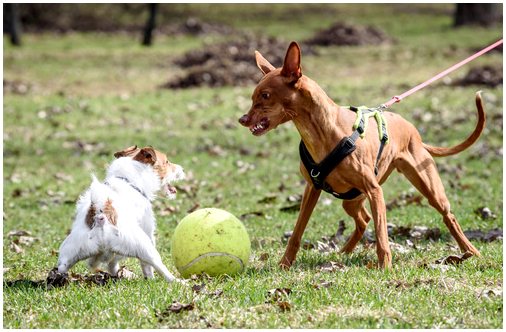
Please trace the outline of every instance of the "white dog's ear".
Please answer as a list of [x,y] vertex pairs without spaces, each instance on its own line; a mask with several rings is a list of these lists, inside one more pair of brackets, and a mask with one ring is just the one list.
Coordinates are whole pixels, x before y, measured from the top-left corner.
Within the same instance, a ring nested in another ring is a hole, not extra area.
[[155,150],[151,147],[143,147],[133,158],[133,160],[139,161],[139,162],[151,165],[154,165],[157,159]]
[[114,153],[114,157],[117,158],[134,155],[137,150],[138,150],[137,145],[133,145],[135,146],[131,146],[121,151]]
[[255,51],[255,55],[256,63],[258,67],[262,72],[265,75],[275,69],[275,67],[271,64],[257,51]]

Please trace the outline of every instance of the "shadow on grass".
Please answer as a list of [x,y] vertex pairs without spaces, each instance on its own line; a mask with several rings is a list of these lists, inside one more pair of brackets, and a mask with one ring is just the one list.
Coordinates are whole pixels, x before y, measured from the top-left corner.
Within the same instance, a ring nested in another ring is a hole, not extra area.
[[17,290],[39,289],[47,289],[47,287],[46,280],[42,280],[36,281],[25,279],[19,279],[21,280],[8,281],[4,281],[3,284],[4,290],[9,288]]
[[77,274],[59,273],[55,267],[48,274],[47,279],[35,281],[27,279],[21,279],[10,281],[4,281],[3,286],[5,290],[10,288],[20,290],[37,289],[50,290],[56,288],[60,288],[73,283],[89,285],[105,286],[111,282],[115,282],[123,278],[112,276],[106,272],[99,272],[94,274],[86,275]]

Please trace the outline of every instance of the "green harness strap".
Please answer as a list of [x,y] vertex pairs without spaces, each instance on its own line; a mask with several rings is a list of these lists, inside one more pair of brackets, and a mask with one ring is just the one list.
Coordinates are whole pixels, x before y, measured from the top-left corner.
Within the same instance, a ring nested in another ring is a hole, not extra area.
[[375,174],[378,175],[378,164],[385,145],[389,142],[388,131],[387,126],[387,122],[383,115],[382,110],[378,108],[369,108],[365,106],[356,107],[352,106],[346,106],[357,114],[356,120],[353,126],[353,129],[358,131],[362,140],[365,136],[370,117],[374,117],[377,123],[380,143],[380,145],[376,160],[375,169]]
[[348,106],[349,109],[353,111],[357,114],[356,120],[353,126],[354,130],[358,129],[361,125],[363,129],[360,136],[361,138],[365,137],[370,117],[374,117],[377,123],[379,136],[379,141],[385,140],[385,144],[388,143],[388,132],[387,123],[385,119],[381,110],[377,109],[372,109],[365,106],[356,107]]

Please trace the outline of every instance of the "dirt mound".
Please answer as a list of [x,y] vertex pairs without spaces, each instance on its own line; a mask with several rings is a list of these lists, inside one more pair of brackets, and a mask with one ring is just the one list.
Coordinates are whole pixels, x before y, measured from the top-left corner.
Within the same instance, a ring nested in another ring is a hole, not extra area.
[[487,65],[483,65],[485,66],[474,67],[469,70],[465,77],[455,82],[454,85],[462,86],[475,85],[485,85],[490,87],[494,87],[502,84],[503,78],[503,67],[499,65],[495,66]]
[[[289,43],[272,37],[260,37],[248,34],[237,39],[217,44],[210,44],[201,49],[188,52],[173,62],[182,68],[187,69],[185,75],[177,78],[166,83],[163,87],[168,88],[186,88],[198,86],[220,87],[221,86],[242,86],[250,84],[255,84],[261,79],[262,75],[255,63],[254,54],[255,50],[259,50],[274,66],[281,66]],[[309,46],[301,46],[303,54],[314,54],[314,51]]]
[[198,36],[206,34],[221,34],[225,35],[230,34],[236,32],[233,28],[229,26],[221,24],[204,22],[194,17],[190,17],[185,21],[179,24],[170,25],[167,29],[163,29],[169,34],[174,35],[194,35]]
[[[489,43],[485,44],[482,47],[476,48],[469,49],[471,53],[476,53],[480,51],[489,45],[490,45],[495,41],[490,41]],[[500,44],[493,49],[488,52],[489,53],[503,53],[503,44]]]
[[318,32],[310,39],[305,42],[310,45],[327,46],[337,45],[342,46],[376,45],[387,43],[392,43],[394,40],[385,34],[384,32],[377,28],[370,26],[354,26],[339,22],[326,29],[322,30]]
[[32,86],[30,83],[18,80],[8,80],[4,79],[3,82],[3,88],[4,94],[10,93],[14,94],[23,95],[29,93],[32,88]]

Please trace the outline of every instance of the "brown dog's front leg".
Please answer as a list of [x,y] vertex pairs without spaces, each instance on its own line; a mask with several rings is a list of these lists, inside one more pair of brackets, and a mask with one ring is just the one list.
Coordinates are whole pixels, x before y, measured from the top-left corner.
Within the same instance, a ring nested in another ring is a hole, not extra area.
[[305,189],[302,199],[299,215],[291,237],[290,237],[284,254],[279,264],[280,268],[288,269],[290,268],[300,247],[301,239],[309,219],[321,193],[321,190],[315,189],[311,183],[307,183]]
[[376,236],[377,256],[378,254],[379,267],[384,269],[391,268],[392,262],[392,257],[389,244],[387,227],[386,212],[386,208],[381,187],[378,185],[373,188],[369,189],[367,193],[373,215]]

